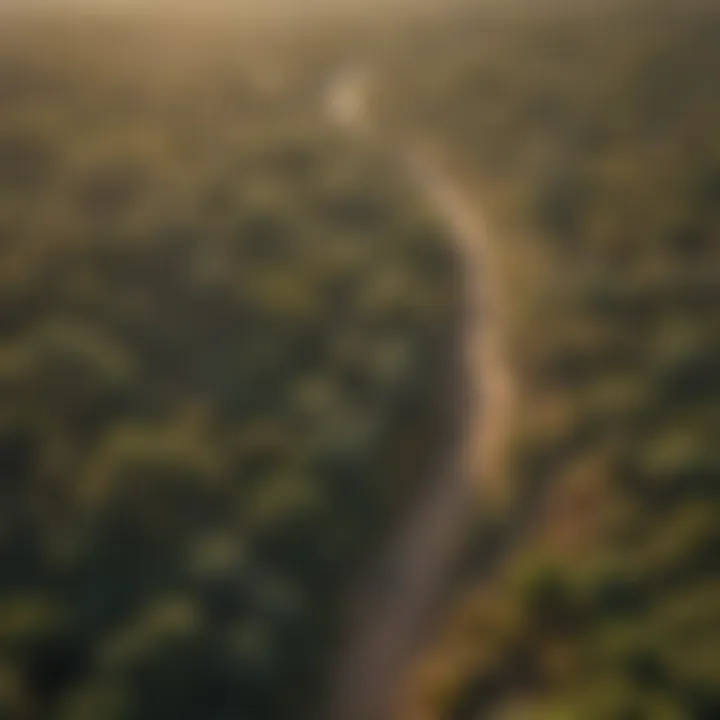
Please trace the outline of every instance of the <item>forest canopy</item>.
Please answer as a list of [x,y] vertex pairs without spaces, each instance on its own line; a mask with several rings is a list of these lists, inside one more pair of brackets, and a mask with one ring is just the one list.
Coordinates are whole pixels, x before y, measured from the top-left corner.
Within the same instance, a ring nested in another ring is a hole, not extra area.
[[0,30],[0,562],[0,716],[49,720],[110,720],[301,717],[310,705],[332,629],[336,594],[366,545],[418,479],[441,431],[442,386],[453,336],[455,260],[436,225],[397,174],[324,121],[319,100],[333,46],[301,48],[285,39],[238,44],[219,30],[168,36],[148,26],[19,22]]

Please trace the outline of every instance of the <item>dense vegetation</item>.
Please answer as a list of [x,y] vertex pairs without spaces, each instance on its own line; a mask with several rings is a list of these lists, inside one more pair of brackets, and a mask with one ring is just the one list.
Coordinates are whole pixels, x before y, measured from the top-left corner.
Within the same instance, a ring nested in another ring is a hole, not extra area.
[[395,59],[405,93],[388,99],[397,126],[430,136],[455,158],[457,175],[475,187],[491,220],[513,318],[507,340],[522,399],[503,482],[511,489],[499,513],[487,510],[480,521],[464,587],[441,639],[419,676],[419,702],[408,715],[413,719],[536,718],[599,720],[709,719],[720,717],[720,552],[718,479],[720,475],[720,97],[716,88],[720,61],[720,14],[711,6],[660,3],[611,5],[598,3],[576,12],[487,13],[474,10],[417,32]]
[[360,26],[280,29],[126,20],[9,20],[0,30],[0,715],[11,720],[316,719],[315,695],[333,635],[338,593],[358,561],[422,476],[446,426],[445,380],[457,301],[453,261],[443,237],[380,151],[356,145],[322,118],[323,89],[339,61],[378,54],[377,125],[390,140],[419,138],[440,150],[465,190],[475,193],[491,225],[509,319],[505,338],[520,401],[501,477],[480,479],[505,495],[485,495],[449,616],[411,690],[408,719],[710,720],[720,716],[719,476],[720,472],[720,102],[715,74],[720,64],[720,12],[698,2],[569,3],[461,2],[432,18],[383,23],[372,48]]
[[331,626],[335,594],[356,558],[418,477],[441,432],[443,375],[454,314],[453,261],[440,234],[384,162],[335,132],[322,120],[322,82],[337,47],[304,36],[255,38],[219,29],[14,19],[0,36],[0,693],[0,717],[16,720],[286,719],[307,716]]

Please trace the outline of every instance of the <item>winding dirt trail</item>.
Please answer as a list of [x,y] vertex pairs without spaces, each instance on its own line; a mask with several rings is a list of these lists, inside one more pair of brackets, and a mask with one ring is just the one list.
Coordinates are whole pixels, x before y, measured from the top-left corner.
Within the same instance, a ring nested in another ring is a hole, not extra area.
[[[389,720],[395,717],[398,694],[425,638],[468,531],[480,480],[490,475],[504,434],[510,394],[509,374],[502,357],[498,318],[501,299],[494,280],[492,253],[481,211],[446,171],[430,150],[418,143],[392,144],[387,148],[403,172],[447,228],[455,244],[461,266],[462,302],[458,355],[453,387],[454,440],[446,450],[380,549],[361,572],[351,591],[331,677],[323,720]],[[363,96],[367,89],[367,75],[356,68],[345,77],[329,98],[327,110],[332,118],[362,139],[377,139],[364,111]]]

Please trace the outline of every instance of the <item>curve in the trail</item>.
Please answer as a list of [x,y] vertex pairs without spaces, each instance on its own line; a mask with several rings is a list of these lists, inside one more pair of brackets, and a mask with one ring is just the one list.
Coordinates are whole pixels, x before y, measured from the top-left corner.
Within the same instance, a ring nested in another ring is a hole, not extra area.
[[[324,720],[390,720],[395,714],[395,702],[429,626],[468,529],[477,490],[476,479],[487,471],[507,403],[507,374],[500,354],[495,315],[497,297],[489,280],[490,252],[486,230],[478,209],[426,148],[393,144],[388,148],[404,173],[447,228],[460,259],[463,304],[452,400],[455,419],[455,436],[389,536],[352,587],[331,672]],[[327,110],[333,120],[365,137],[371,134],[364,112],[361,93],[366,91],[367,77],[356,69],[330,94]]]

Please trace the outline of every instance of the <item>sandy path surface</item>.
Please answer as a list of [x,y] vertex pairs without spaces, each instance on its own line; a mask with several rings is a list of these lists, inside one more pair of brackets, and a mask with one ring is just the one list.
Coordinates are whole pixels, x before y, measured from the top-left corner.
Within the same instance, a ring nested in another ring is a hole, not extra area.
[[[456,370],[453,384],[455,425],[454,438],[411,502],[368,565],[362,569],[350,592],[337,653],[329,679],[329,694],[323,720],[391,720],[398,694],[430,627],[437,607],[466,536],[478,490],[478,483],[490,474],[502,440],[509,404],[510,380],[502,355],[497,318],[501,295],[493,282],[491,247],[480,207],[451,177],[430,150],[415,142],[401,146],[397,143],[388,146],[389,153],[447,229],[457,251],[462,272],[462,313]],[[367,73],[357,68],[341,78],[328,98],[327,114],[362,140],[374,137],[363,102],[369,81]]]

